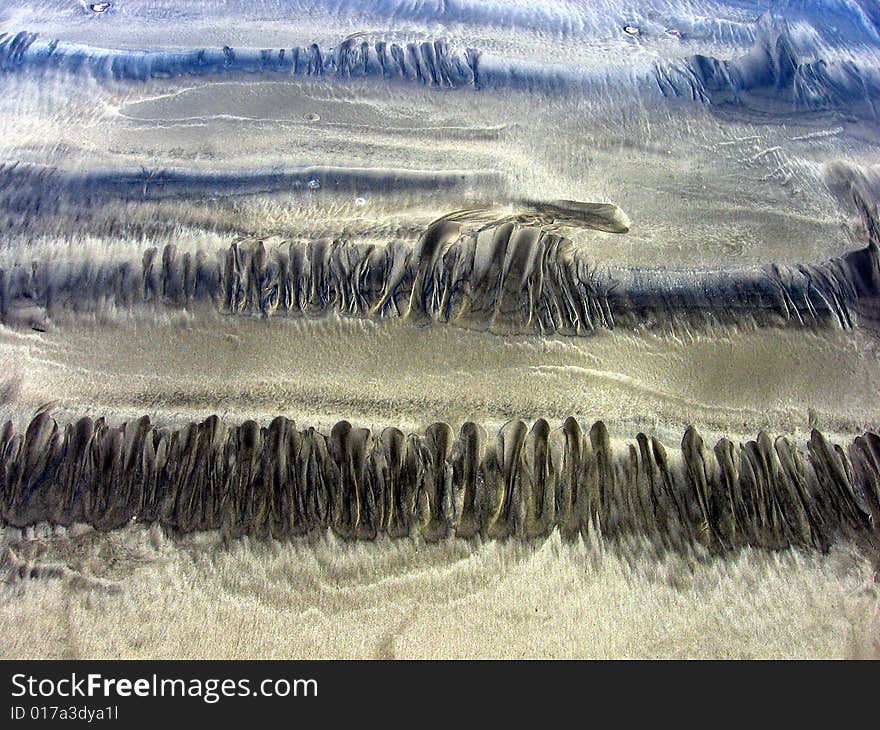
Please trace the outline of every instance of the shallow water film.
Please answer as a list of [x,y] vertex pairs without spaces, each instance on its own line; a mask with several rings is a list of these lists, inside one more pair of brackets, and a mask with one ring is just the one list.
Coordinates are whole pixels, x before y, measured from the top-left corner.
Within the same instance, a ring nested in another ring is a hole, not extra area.
[[298,0],[181,2],[43,0],[0,5],[0,522],[0,658],[877,657],[880,651],[880,12],[874,0],[690,1]]

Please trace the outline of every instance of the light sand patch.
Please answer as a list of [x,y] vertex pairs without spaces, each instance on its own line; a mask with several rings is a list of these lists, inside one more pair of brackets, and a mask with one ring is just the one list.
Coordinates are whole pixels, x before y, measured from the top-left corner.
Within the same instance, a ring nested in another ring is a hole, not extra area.
[[[224,547],[212,535],[172,540],[156,528],[136,526],[108,534],[86,532],[75,537],[36,530],[27,541],[11,529],[5,534],[7,579],[0,592],[0,657],[157,658],[602,658],[643,657],[801,658],[877,656],[880,649],[879,597],[867,563],[845,548],[835,548],[828,556],[746,551],[727,559],[658,554],[638,543],[612,548],[597,540],[567,546],[556,534],[541,544],[447,542],[432,546],[416,541],[382,541],[366,544],[341,543],[331,537],[288,543],[238,541]],[[61,568],[61,576],[30,577],[36,568],[46,564]]]
[[270,320],[242,317],[191,318],[184,315],[102,322],[75,319],[45,333],[0,329],[0,370],[16,385],[17,400],[5,411],[20,417],[49,402],[57,417],[89,415],[133,418],[148,414],[163,422],[183,423],[215,413],[234,419],[254,418],[265,422],[282,413],[303,425],[328,427],[341,418],[376,429],[391,425],[416,431],[439,419],[454,424],[470,419],[492,428],[514,418],[562,421],[571,414],[587,423],[603,419],[614,437],[633,438],[640,429],[677,443],[687,425],[695,424],[705,436],[740,434],[752,438],[759,429],[802,436],[817,425],[831,436],[848,437],[880,423],[880,375],[875,342],[862,331],[746,330],[721,329],[703,334],[664,335],[617,330],[588,337],[506,337],[449,326],[416,327],[404,321],[374,322],[342,318]]

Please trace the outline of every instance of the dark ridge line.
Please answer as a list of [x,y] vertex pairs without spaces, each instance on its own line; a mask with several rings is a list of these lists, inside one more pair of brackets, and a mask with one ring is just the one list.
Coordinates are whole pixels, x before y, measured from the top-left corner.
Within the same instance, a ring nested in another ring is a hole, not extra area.
[[283,539],[329,529],[344,539],[420,536],[428,542],[450,537],[541,539],[557,528],[565,539],[575,539],[599,527],[603,536],[643,535],[674,548],[698,544],[717,552],[748,546],[775,549],[794,547],[824,551],[839,538],[854,540],[876,553],[880,512],[880,436],[870,432],[856,438],[845,448],[828,442],[819,431],[812,431],[805,453],[784,436],[773,439],[765,433],[743,444],[723,438],[709,448],[692,426],[686,430],[679,450],[668,451],[660,441],[640,433],[633,442],[616,451],[601,420],[585,431],[573,417],[555,430],[542,418],[530,427],[515,419],[490,436],[472,421],[461,426],[457,436],[446,422],[433,423],[423,433],[406,435],[393,426],[376,433],[340,420],[327,435],[280,416],[264,427],[251,420],[234,426],[214,416],[177,430],[153,426],[147,416],[115,426],[86,417],[62,427],[44,411],[20,434],[9,421],[0,434],[0,518],[10,526],[25,527],[44,522],[66,526],[83,521],[100,530],[114,530],[134,521],[159,524],[181,532],[220,530],[225,535]]
[[147,169],[104,170],[83,173],[16,162],[0,162],[0,208],[19,215],[45,215],[61,212],[64,207],[90,207],[114,201],[153,201],[171,199],[202,199],[214,196],[251,195],[298,191],[308,192],[387,193],[406,191],[435,192],[459,190],[468,186],[479,187],[502,183],[501,174],[490,170],[424,170],[318,165],[223,172]]
[[280,49],[234,49],[230,47],[176,51],[137,51],[100,48],[54,40],[45,41],[38,38],[38,33],[23,32],[0,34],[0,72],[14,72],[25,70],[59,70],[71,73],[86,72],[99,79],[142,81],[175,77],[232,74],[281,73],[294,76],[352,78],[372,76],[416,82],[440,88],[479,86],[478,53],[475,49],[450,49],[446,41],[399,44],[379,40],[372,43],[353,36],[331,49],[323,49],[318,45]]
[[832,110],[853,113],[857,112],[874,119],[878,117],[875,99],[880,98],[880,72],[874,68],[861,68],[851,61],[801,60],[788,29],[784,28],[780,33],[762,35],[748,54],[727,61],[699,54],[675,61],[662,61],[655,64],[655,82],[663,96],[707,103],[714,107],[735,106],[762,112],[779,108],[780,102],[794,111],[816,112]]
[[750,321],[762,326],[832,326],[852,329],[858,316],[877,318],[880,287],[880,252],[873,238],[868,246],[818,264],[688,271],[597,266],[583,248],[541,224],[511,220],[489,224],[476,231],[452,216],[431,223],[414,247],[398,240],[382,246],[328,238],[290,242],[267,248],[263,241],[236,243],[212,256],[202,251],[180,253],[174,244],[146,250],[140,261],[29,262],[0,269],[0,321],[7,324],[45,325],[46,317],[114,308],[130,311],[136,308],[209,309],[229,315],[286,316],[338,314],[375,319],[405,318],[417,324],[444,323],[501,333],[587,335],[599,329],[652,326],[666,321],[699,326]]
[[[37,38],[38,34],[23,31],[0,34],[0,72],[10,73],[57,70],[75,74],[85,72],[98,79],[140,81],[186,76],[267,74],[336,79],[365,78],[406,81],[440,89],[520,89],[532,91],[557,91],[579,86],[603,85],[611,75],[564,64],[535,63],[506,59],[471,48],[452,49],[445,40],[400,44],[351,36],[333,48],[323,49],[316,44],[288,49],[206,49],[175,51],[140,51],[100,48]],[[665,98],[682,98],[720,108],[732,105],[760,110],[785,108],[813,112],[835,110],[877,118],[876,98],[880,97],[880,71],[861,67],[850,61],[801,60],[787,26],[779,30],[765,29],[749,53],[729,61],[699,54],[683,58],[656,62],[643,74],[637,71],[632,79]]]

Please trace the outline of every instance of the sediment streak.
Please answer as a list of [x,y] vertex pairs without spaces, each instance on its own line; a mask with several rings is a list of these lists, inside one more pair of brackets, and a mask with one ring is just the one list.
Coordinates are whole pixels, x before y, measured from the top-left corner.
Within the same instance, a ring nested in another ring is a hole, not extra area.
[[63,526],[82,521],[106,531],[137,521],[160,524],[178,531],[219,530],[231,537],[250,535],[282,539],[329,529],[345,539],[418,536],[430,542],[449,537],[542,538],[556,529],[569,540],[599,528],[604,536],[641,534],[673,547],[697,543],[719,551],[747,545],[775,549],[793,546],[825,550],[839,537],[854,539],[876,551],[880,516],[880,435],[867,432],[844,447],[832,443],[814,429],[804,450],[784,436],[774,439],[765,433],[743,444],[722,437],[711,449],[691,426],[675,450],[640,432],[634,441],[615,447],[601,420],[585,430],[574,417],[555,429],[543,418],[530,425],[515,419],[493,434],[468,421],[456,433],[448,423],[435,422],[422,433],[405,434],[393,426],[376,433],[341,420],[326,434],[313,428],[299,429],[293,421],[279,415],[267,427],[250,420],[237,425],[213,416],[178,430],[154,426],[147,417],[116,425],[86,417],[62,427],[46,411],[33,418],[23,435],[8,422],[0,435],[0,509],[7,524],[22,527],[46,521]]
[[507,220],[469,232],[460,221],[441,219],[426,229],[415,246],[396,240],[383,246],[329,238],[268,246],[262,241],[235,243],[219,253],[181,251],[173,244],[145,250],[140,260],[30,262],[0,269],[0,317],[4,323],[43,317],[68,312],[94,311],[103,307],[130,309],[148,307],[194,309],[206,306],[226,314],[317,316],[328,313],[374,318],[403,317],[418,323],[447,323],[504,333],[584,335],[601,328],[634,327],[665,321],[693,324],[754,322],[760,325],[830,325],[849,329],[860,312],[873,316],[880,287],[880,257],[876,243],[821,263],[808,265],[679,270],[596,265],[587,249],[543,225]]

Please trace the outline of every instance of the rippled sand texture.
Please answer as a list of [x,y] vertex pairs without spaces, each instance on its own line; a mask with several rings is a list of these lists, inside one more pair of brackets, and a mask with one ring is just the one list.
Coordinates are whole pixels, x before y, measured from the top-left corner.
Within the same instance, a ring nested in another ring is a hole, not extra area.
[[509,542],[423,544],[409,539],[356,544],[328,538],[314,542],[275,543],[240,541],[224,547],[209,535],[174,541],[157,529],[134,527],[107,533],[30,534],[9,552],[2,568],[9,571],[0,613],[3,625],[16,628],[0,635],[3,657],[102,658],[489,658],[865,658],[878,656],[878,596],[871,569],[861,558],[835,548],[828,555],[745,551],[722,562],[692,554],[659,556],[638,541],[608,550],[599,543],[563,544],[557,533],[538,546]]
[[121,0],[99,13],[86,3],[51,0],[0,7],[0,381],[0,512],[5,583],[0,588],[0,656],[424,657],[875,656],[879,650],[876,569],[880,562],[880,328],[880,12],[869,0],[786,3],[776,16],[749,2],[398,2],[394,0],[161,4]]

